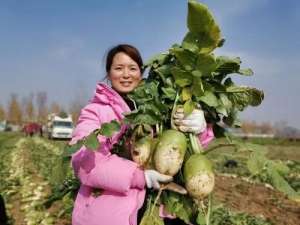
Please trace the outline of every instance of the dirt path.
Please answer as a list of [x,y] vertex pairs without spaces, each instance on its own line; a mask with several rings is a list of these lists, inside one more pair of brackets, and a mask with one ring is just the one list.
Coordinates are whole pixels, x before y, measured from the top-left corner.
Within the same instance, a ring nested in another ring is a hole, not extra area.
[[300,203],[295,202],[288,199],[282,194],[279,192],[266,187],[262,184],[251,184],[239,178],[235,178],[220,176],[216,176],[216,186],[214,195],[215,199],[219,201],[231,209],[235,211],[244,212],[254,216],[263,215],[267,219],[277,225],[296,225],[300,224]]
[[13,224],[16,225],[37,224],[38,221],[43,224],[52,225],[62,225],[71,224],[62,218],[60,221],[56,220],[54,215],[56,215],[60,209],[60,206],[54,206],[48,209],[44,209],[42,205],[40,205],[44,199],[48,197],[51,191],[49,184],[40,173],[40,172],[33,162],[32,156],[29,148],[28,147],[29,144],[36,144],[34,143],[30,143],[31,139],[21,139],[16,143],[16,147],[12,150],[11,167],[12,172],[9,179],[16,180],[18,184],[12,189],[17,192],[13,195],[12,195],[9,201],[11,205],[9,212],[12,218]]

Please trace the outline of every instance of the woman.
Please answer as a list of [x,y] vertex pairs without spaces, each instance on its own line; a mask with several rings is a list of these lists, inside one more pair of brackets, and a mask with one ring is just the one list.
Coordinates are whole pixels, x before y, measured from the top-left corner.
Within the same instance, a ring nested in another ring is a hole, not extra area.
[[[91,151],[83,147],[72,156],[72,165],[76,175],[81,180],[81,186],[76,199],[72,216],[72,225],[137,225],[137,213],[143,204],[145,196],[145,187],[159,189],[159,182],[170,182],[173,178],[153,170],[143,170],[139,168],[135,162],[122,158],[110,153],[113,144],[117,142],[126,129],[124,125],[119,133],[110,138],[100,137],[101,146],[98,151]],[[73,133],[72,144],[86,136],[94,130],[100,127],[102,123],[110,122],[112,120],[122,120],[124,112],[129,112],[130,108],[122,96],[134,90],[138,85],[142,78],[142,59],[137,49],[131,45],[122,44],[114,47],[108,53],[106,61],[106,67],[107,77],[111,83],[111,88],[103,83],[98,83],[95,93],[89,104],[82,109],[78,121],[78,123]],[[193,121],[199,122],[199,114],[193,113],[192,120],[184,120],[178,111],[177,122],[181,123],[181,129],[186,131],[203,129],[203,122],[198,127]],[[100,189],[102,193],[98,196],[93,195],[95,189]],[[203,114],[201,118],[205,122]]]

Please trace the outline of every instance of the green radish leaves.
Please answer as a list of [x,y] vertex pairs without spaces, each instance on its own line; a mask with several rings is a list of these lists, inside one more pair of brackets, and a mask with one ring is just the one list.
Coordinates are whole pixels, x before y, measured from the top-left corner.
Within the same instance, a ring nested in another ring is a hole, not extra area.
[[115,120],[110,121],[112,122],[104,123],[102,124],[101,128],[95,130],[89,134],[89,135],[73,144],[74,145],[67,145],[65,149],[65,154],[63,155],[70,156],[75,152],[78,151],[81,147],[85,146],[87,149],[95,151],[99,149],[101,145],[98,139],[98,135],[104,136],[105,137],[110,138],[117,132],[121,129],[121,128],[120,124]]
[[120,128],[120,124],[115,120],[113,120],[109,123],[103,123],[101,126],[100,131],[99,129],[99,134],[104,136],[107,137],[112,137],[114,134],[115,133],[119,131],[121,127]]
[[213,51],[217,47],[218,47],[220,42],[222,41],[221,36],[221,32],[219,27],[215,21],[212,15],[206,6],[194,0],[188,0],[188,11],[187,26],[190,32],[186,36],[183,42],[183,46],[193,51],[197,51],[203,53],[208,53]]
[[174,192],[163,192],[162,197],[162,202],[165,206],[165,210],[171,214],[172,215],[174,215],[182,220],[187,224],[191,224],[191,218],[192,218],[194,214],[194,210],[193,201],[189,198],[187,198],[184,196]]

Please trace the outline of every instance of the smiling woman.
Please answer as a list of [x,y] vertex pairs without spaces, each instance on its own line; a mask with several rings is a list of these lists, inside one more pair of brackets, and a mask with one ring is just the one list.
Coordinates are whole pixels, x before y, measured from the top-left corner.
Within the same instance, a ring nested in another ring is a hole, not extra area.
[[[93,152],[86,148],[82,148],[72,156],[72,165],[76,175],[80,179],[81,185],[75,203],[72,218],[72,225],[137,225],[137,212],[142,207],[145,196],[145,186],[152,187],[147,181],[166,182],[170,181],[173,177],[165,175],[153,170],[143,170],[133,161],[122,158],[110,153],[111,148],[119,139],[127,127],[124,125],[119,133],[115,135],[112,139],[101,140],[101,148]],[[71,144],[87,136],[93,131],[101,126],[101,124],[116,120],[121,121],[124,117],[123,113],[131,111],[129,107],[122,96],[134,90],[139,84],[142,79],[142,71],[143,62],[139,52],[135,47],[125,44],[115,46],[109,51],[107,56],[106,65],[107,78],[111,81],[111,88],[103,83],[98,83],[94,96],[88,105],[82,109],[77,125],[73,133]],[[94,191],[101,189],[101,195],[96,198],[93,196]]]
[[[111,153],[114,144],[118,143],[128,127],[129,126],[122,123],[120,130],[112,137],[99,136],[98,140],[101,144],[96,151],[90,151],[89,147],[84,146],[72,155],[72,164],[75,174],[80,181],[81,185],[74,205],[74,209],[72,215],[72,225],[136,225],[143,214],[143,210],[140,210],[144,202],[146,191],[146,187],[150,189],[159,189],[161,183],[169,183],[173,178],[172,174],[165,175],[163,171],[158,172],[155,168],[145,168],[133,161]],[[130,100],[126,95],[135,90],[139,85],[142,79],[143,67],[143,62],[139,52],[135,47],[125,44],[115,46],[109,51],[106,60],[106,67],[107,77],[111,82],[111,87],[103,83],[98,83],[94,96],[89,103],[82,109],[76,126],[72,135],[72,139],[70,145],[74,144],[88,136],[95,130],[105,123],[109,123],[114,120],[121,121],[124,119],[124,113],[127,113],[134,109],[130,104]],[[95,196],[94,193],[100,191],[100,195]],[[175,219],[172,224],[180,224]],[[194,126],[199,127],[193,123],[189,128]],[[162,213],[161,218],[167,217]]]
[[133,48],[132,46],[126,45],[119,45],[110,50],[107,57],[107,61],[106,70],[108,74],[108,78],[111,82],[113,89],[120,93],[125,94],[131,92],[138,85],[142,78],[142,65],[143,63],[140,55],[137,49]]

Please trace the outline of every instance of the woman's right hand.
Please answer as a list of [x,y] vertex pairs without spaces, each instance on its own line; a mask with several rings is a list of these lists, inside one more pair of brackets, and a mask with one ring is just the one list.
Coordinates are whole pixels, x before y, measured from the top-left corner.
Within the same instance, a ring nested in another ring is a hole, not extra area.
[[159,182],[166,183],[171,182],[173,179],[173,177],[168,175],[162,174],[155,170],[149,169],[144,171],[146,184],[148,188],[160,189],[160,185]]

